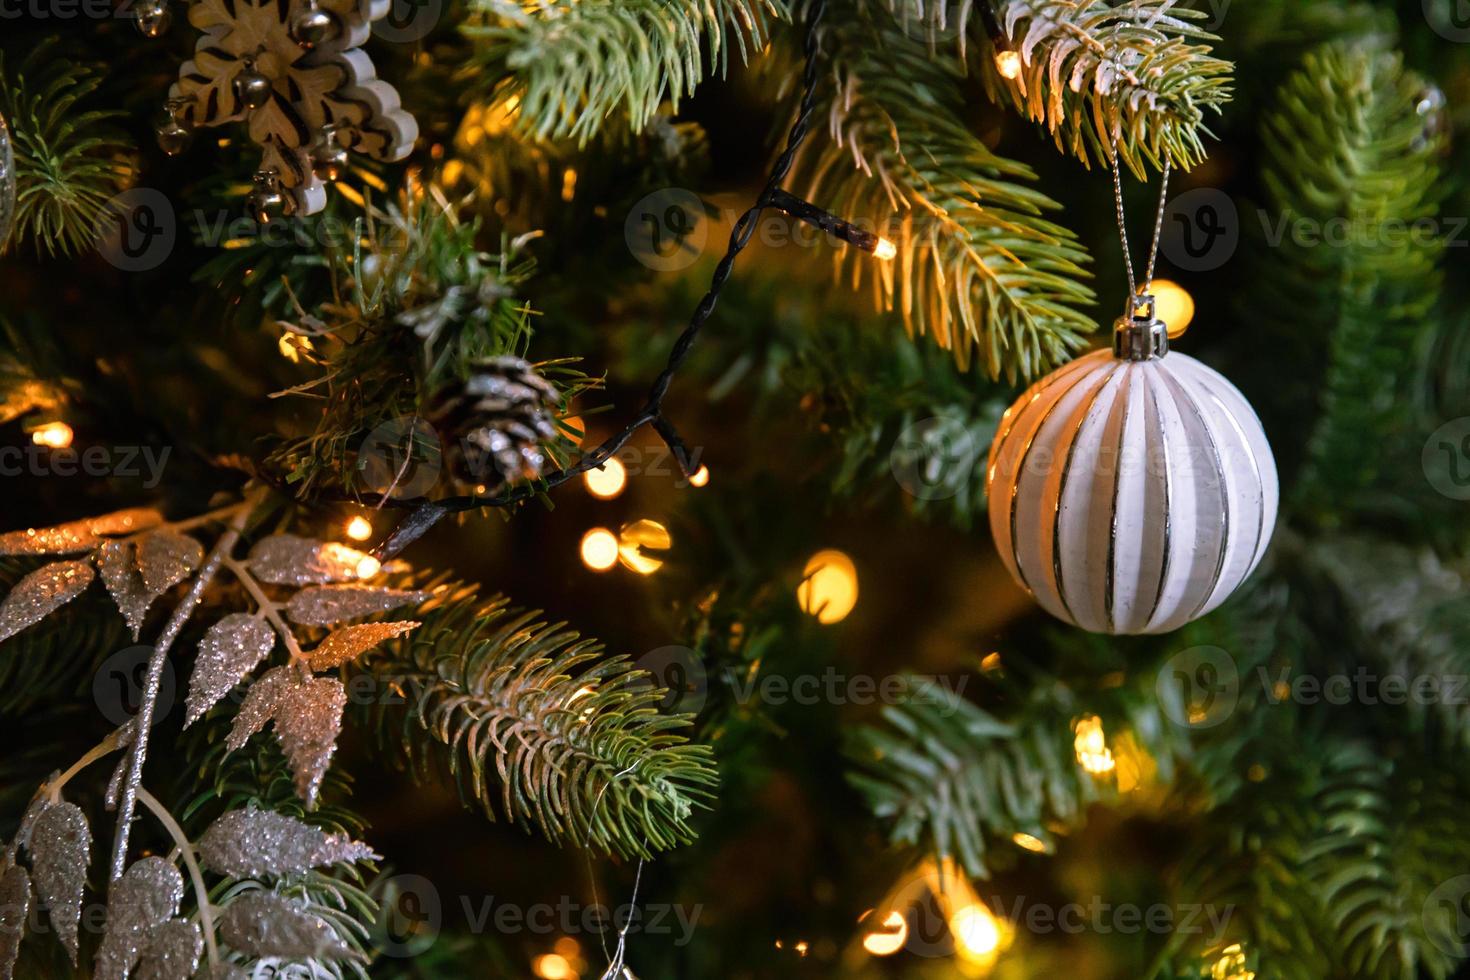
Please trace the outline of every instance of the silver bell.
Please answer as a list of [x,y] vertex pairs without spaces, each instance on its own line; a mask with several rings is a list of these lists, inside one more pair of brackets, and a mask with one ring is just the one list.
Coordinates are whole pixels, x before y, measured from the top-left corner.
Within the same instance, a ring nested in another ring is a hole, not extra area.
[[250,109],[259,109],[267,103],[273,91],[271,80],[252,66],[248,66],[234,78],[233,86],[237,97]]
[[158,38],[165,34],[171,23],[172,15],[167,0],[139,0],[134,7],[135,22],[140,32],[149,38]]
[[337,20],[330,12],[321,9],[313,3],[297,13],[290,24],[290,35],[297,44],[307,49],[311,49],[335,39],[341,29]]
[[252,216],[259,224],[264,225],[280,219],[289,213],[289,203],[283,191],[277,174],[272,171],[260,171],[254,175],[254,186],[247,199],[247,206]]

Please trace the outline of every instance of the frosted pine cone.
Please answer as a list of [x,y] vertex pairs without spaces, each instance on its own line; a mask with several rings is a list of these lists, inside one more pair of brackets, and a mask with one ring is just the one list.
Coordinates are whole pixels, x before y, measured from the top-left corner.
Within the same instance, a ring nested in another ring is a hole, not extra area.
[[517,357],[503,356],[477,361],[473,373],[460,391],[442,400],[433,417],[445,441],[450,473],[463,485],[495,489],[515,481],[537,479],[542,473],[548,460],[543,446],[555,438],[554,410],[562,400],[556,388],[539,375],[531,364]]

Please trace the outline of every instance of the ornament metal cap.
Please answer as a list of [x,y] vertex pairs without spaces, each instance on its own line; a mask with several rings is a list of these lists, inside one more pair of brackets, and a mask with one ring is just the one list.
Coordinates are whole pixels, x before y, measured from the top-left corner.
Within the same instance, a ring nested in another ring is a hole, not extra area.
[[1114,322],[1113,349],[1115,357],[1122,360],[1138,362],[1162,357],[1169,352],[1168,326],[1155,315],[1155,299],[1150,293],[1143,293],[1130,298],[1129,311]]

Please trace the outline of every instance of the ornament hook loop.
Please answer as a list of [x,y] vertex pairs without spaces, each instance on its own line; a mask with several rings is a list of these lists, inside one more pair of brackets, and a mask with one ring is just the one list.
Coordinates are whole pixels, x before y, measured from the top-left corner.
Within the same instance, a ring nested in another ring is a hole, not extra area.
[[1116,358],[1128,361],[1139,362],[1162,357],[1168,353],[1169,341],[1167,325],[1157,318],[1155,296],[1146,292],[1130,296],[1127,313],[1114,322],[1113,349]]

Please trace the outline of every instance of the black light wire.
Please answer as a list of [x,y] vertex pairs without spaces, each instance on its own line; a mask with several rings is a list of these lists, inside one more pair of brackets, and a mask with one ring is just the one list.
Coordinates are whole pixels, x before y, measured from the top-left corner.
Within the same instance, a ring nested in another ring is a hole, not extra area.
[[[689,355],[701,331],[715,309],[722,290],[731,276],[736,258],[747,247],[765,208],[781,209],[869,252],[877,249],[879,236],[865,231],[785,192],[780,186],[789,174],[797,153],[808,134],[817,101],[820,69],[820,26],[828,0],[813,0],[808,4],[804,53],[804,91],[796,118],[788,134],[785,149],[775,161],[764,188],[754,205],[744,212],[733,227],[727,250],[712,274],[709,289],[697,305],[687,325],[675,342],[665,367],[651,385],[645,406],[631,422],[578,461],[537,480],[492,496],[458,496],[416,503],[415,508],[371,554],[380,561],[389,561],[448,514],[489,507],[503,507],[535,497],[606,463],[641,427],[651,424],[672,451],[686,477],[691,475],[689,450],[663,411],[663,403],[675,375]],[[401,503],[379,495],[376,507]]]

